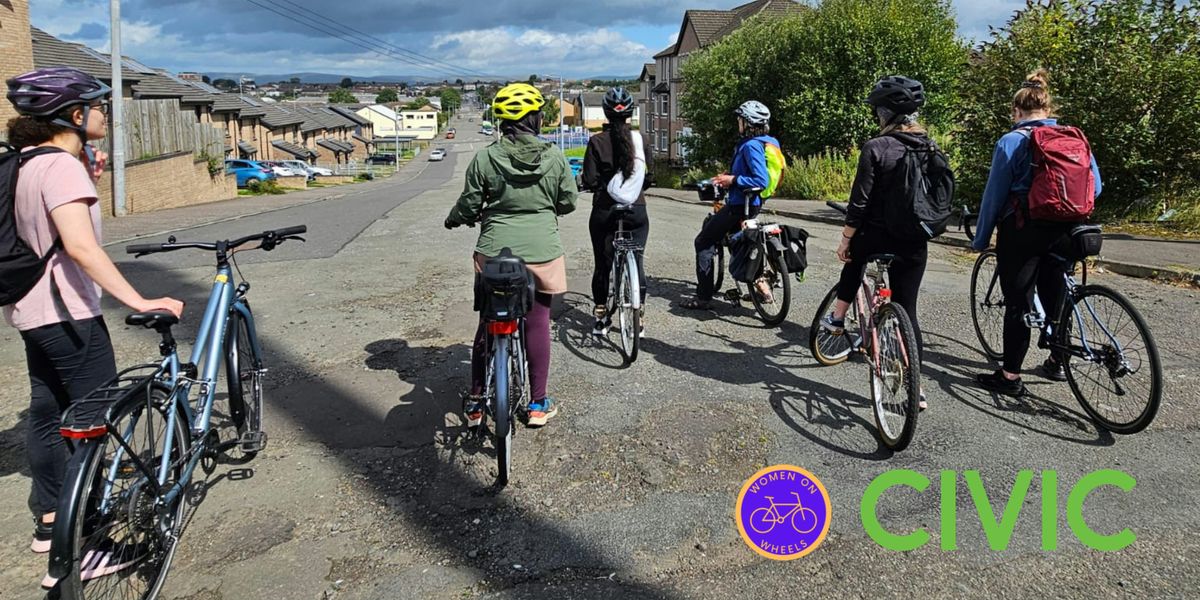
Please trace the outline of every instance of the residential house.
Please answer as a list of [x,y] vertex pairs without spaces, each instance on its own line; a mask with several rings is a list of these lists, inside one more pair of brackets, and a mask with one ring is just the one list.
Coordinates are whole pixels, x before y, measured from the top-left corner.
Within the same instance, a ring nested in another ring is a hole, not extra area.
[[327,108],[354,124],[349,133],[350,139],[358,142],[350,156],[351,160],[362,160],[368,157],[374,150],[374,129],[371,121],[362,117],[348,107],[336,105],[332,105]]
[[372,124],[374,135],[381,137],[389,137],[395,135],[402,129],[399,125],[400,116],[397,112],[386,106],[378,104],[372,104],[358,109],[354,112],[360,117],[368,121]]
[[411,110],[404,110],[400,111],[401,127],[401,133],[415,134],[418,141],[432,141],[437,137],[439,128],[438,119],[439,111],[431,105],[427,105],[420,108]]
[[[650,91],[650,97],[643,97],[653,112],[647,115],[647,129],[653,131],[652,142],[654,157],[676,163],[683,163],[687,156],[678,138],[692,134],[690,126],[679,114],[678,100],[683,89],[683,82],[680,70],[688,55],[716,43],[736,30],[750,18],[761,15],[765,18],[776,18],[808,10],[806,6],[793,0],[756,0],[727,10],[689,10],[685,12],[676,43],[655,55],[654,86],[642,86]],[[643,78],[648,76],[647,69],[643,69]]]
[[302,146],[301,128],[306,119],[302,116],[288,111],[276,105],[264,105],[263,109],[265,113],[261,120],[267,131],[268,138],[270,142],[269,146],[265,146],[265,153],[257,158],[269,160],[286,160],[296,159],[308,162],[317,157],[315,153]]
[[[575,120],[576,124],[591,129],[599,128],[607,122],[603,109],[603,99],[606,92],[587,92],[576,95],[573,99],[574,110],[578,115]],[[635,111],[629,122],[633,128],[640,128],[641,122],[640,106]]]

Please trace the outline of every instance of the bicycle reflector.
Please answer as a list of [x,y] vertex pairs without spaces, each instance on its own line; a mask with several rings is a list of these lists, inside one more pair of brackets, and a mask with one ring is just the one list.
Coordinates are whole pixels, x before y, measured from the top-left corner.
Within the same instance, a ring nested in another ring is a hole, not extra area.
[[886,299],[890,299],[892,296],[892,291],[890,288],[880,289],[878,293],[880,297]]
[[514,321],[494,321],[488,323],[488,330],[491,335],[512,335],[518,330],[518,321],[512,320]]
[[60,435],[65,438],[77,440],[98,438],[103,436],[107,433],[107,429],[105,425],[100,425],[89,428],[81,429],[64,427],[60,429]]

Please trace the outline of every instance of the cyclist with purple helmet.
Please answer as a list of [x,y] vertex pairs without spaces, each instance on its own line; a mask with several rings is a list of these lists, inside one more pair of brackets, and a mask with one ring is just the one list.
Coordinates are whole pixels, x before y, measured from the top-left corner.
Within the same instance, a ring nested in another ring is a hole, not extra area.
[[[29,504],[36,520],[32,551],[49,552],[52,526],[67,459],[67,450],[59,431],[61,414],[69,405],[116,376],[113,348],[101,311],[100,296],[103,290],[136,312],[163,310],[180,316],[184,303],[171,298],[144,299],[124,278],[100,245],[101,213],[95,185],[106,160],[87,143],[106,136],[109,87],[92,76],[72,68],[46,68],[7,80],[7,97],[20,115],[7,122],[8,142],[24,154],[38,149],[37,155],[23,158],[13,197],[18,235],[41,256],[52,253],[43,276],[26,296],[3,309],[6,321],[18,330],[25,344],[31,391],[27,446],[33,483]],[[133,564],[93,552],[82,575],[87,580],[119,571]],[[51,588],[56,582],[48,578],[42,584]]]

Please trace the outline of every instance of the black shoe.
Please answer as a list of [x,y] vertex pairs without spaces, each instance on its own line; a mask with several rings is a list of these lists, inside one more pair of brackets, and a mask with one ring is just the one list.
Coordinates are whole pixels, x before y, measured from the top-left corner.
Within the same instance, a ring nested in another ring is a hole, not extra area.
[[1047,379],[1058,382],[1063,382],[1067,381],[1067,377],[1064,365],[1051,358],[1047,358],[1040,366],[1038,371],[1041,376]]
[[992,373],[982,374],[976,375],[976,381],[980,386],[989,391],[1012,397],[1019,397],[1025,395],[1026,389],[1023,383],[1019,378],[1015,380],[1011,380],[1005,377],[1002,371],[999,370]]

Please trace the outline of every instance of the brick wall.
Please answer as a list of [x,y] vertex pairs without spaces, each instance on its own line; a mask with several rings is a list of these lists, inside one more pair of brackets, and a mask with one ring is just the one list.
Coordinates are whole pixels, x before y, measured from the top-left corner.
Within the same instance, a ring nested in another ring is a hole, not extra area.
[[[29,17],[29,0],[0,0],[0,58],[0,82],[33,69],[32,47]],[[0,97],[0,138],[6,137],[7,122],[17,114],[8,101]]]
[[[140,213],[205,203],[237,197],[236,177],[224,175],[223,171],[215,177],[209,175],[207,162],[195,160],[193,154],[188,152],[142,161],[128,163],[126,167],[126,202],[129,213]],[[111,193],[111,171],[105,171],[97,185],[101,199],[103,215],[113,216]]]

